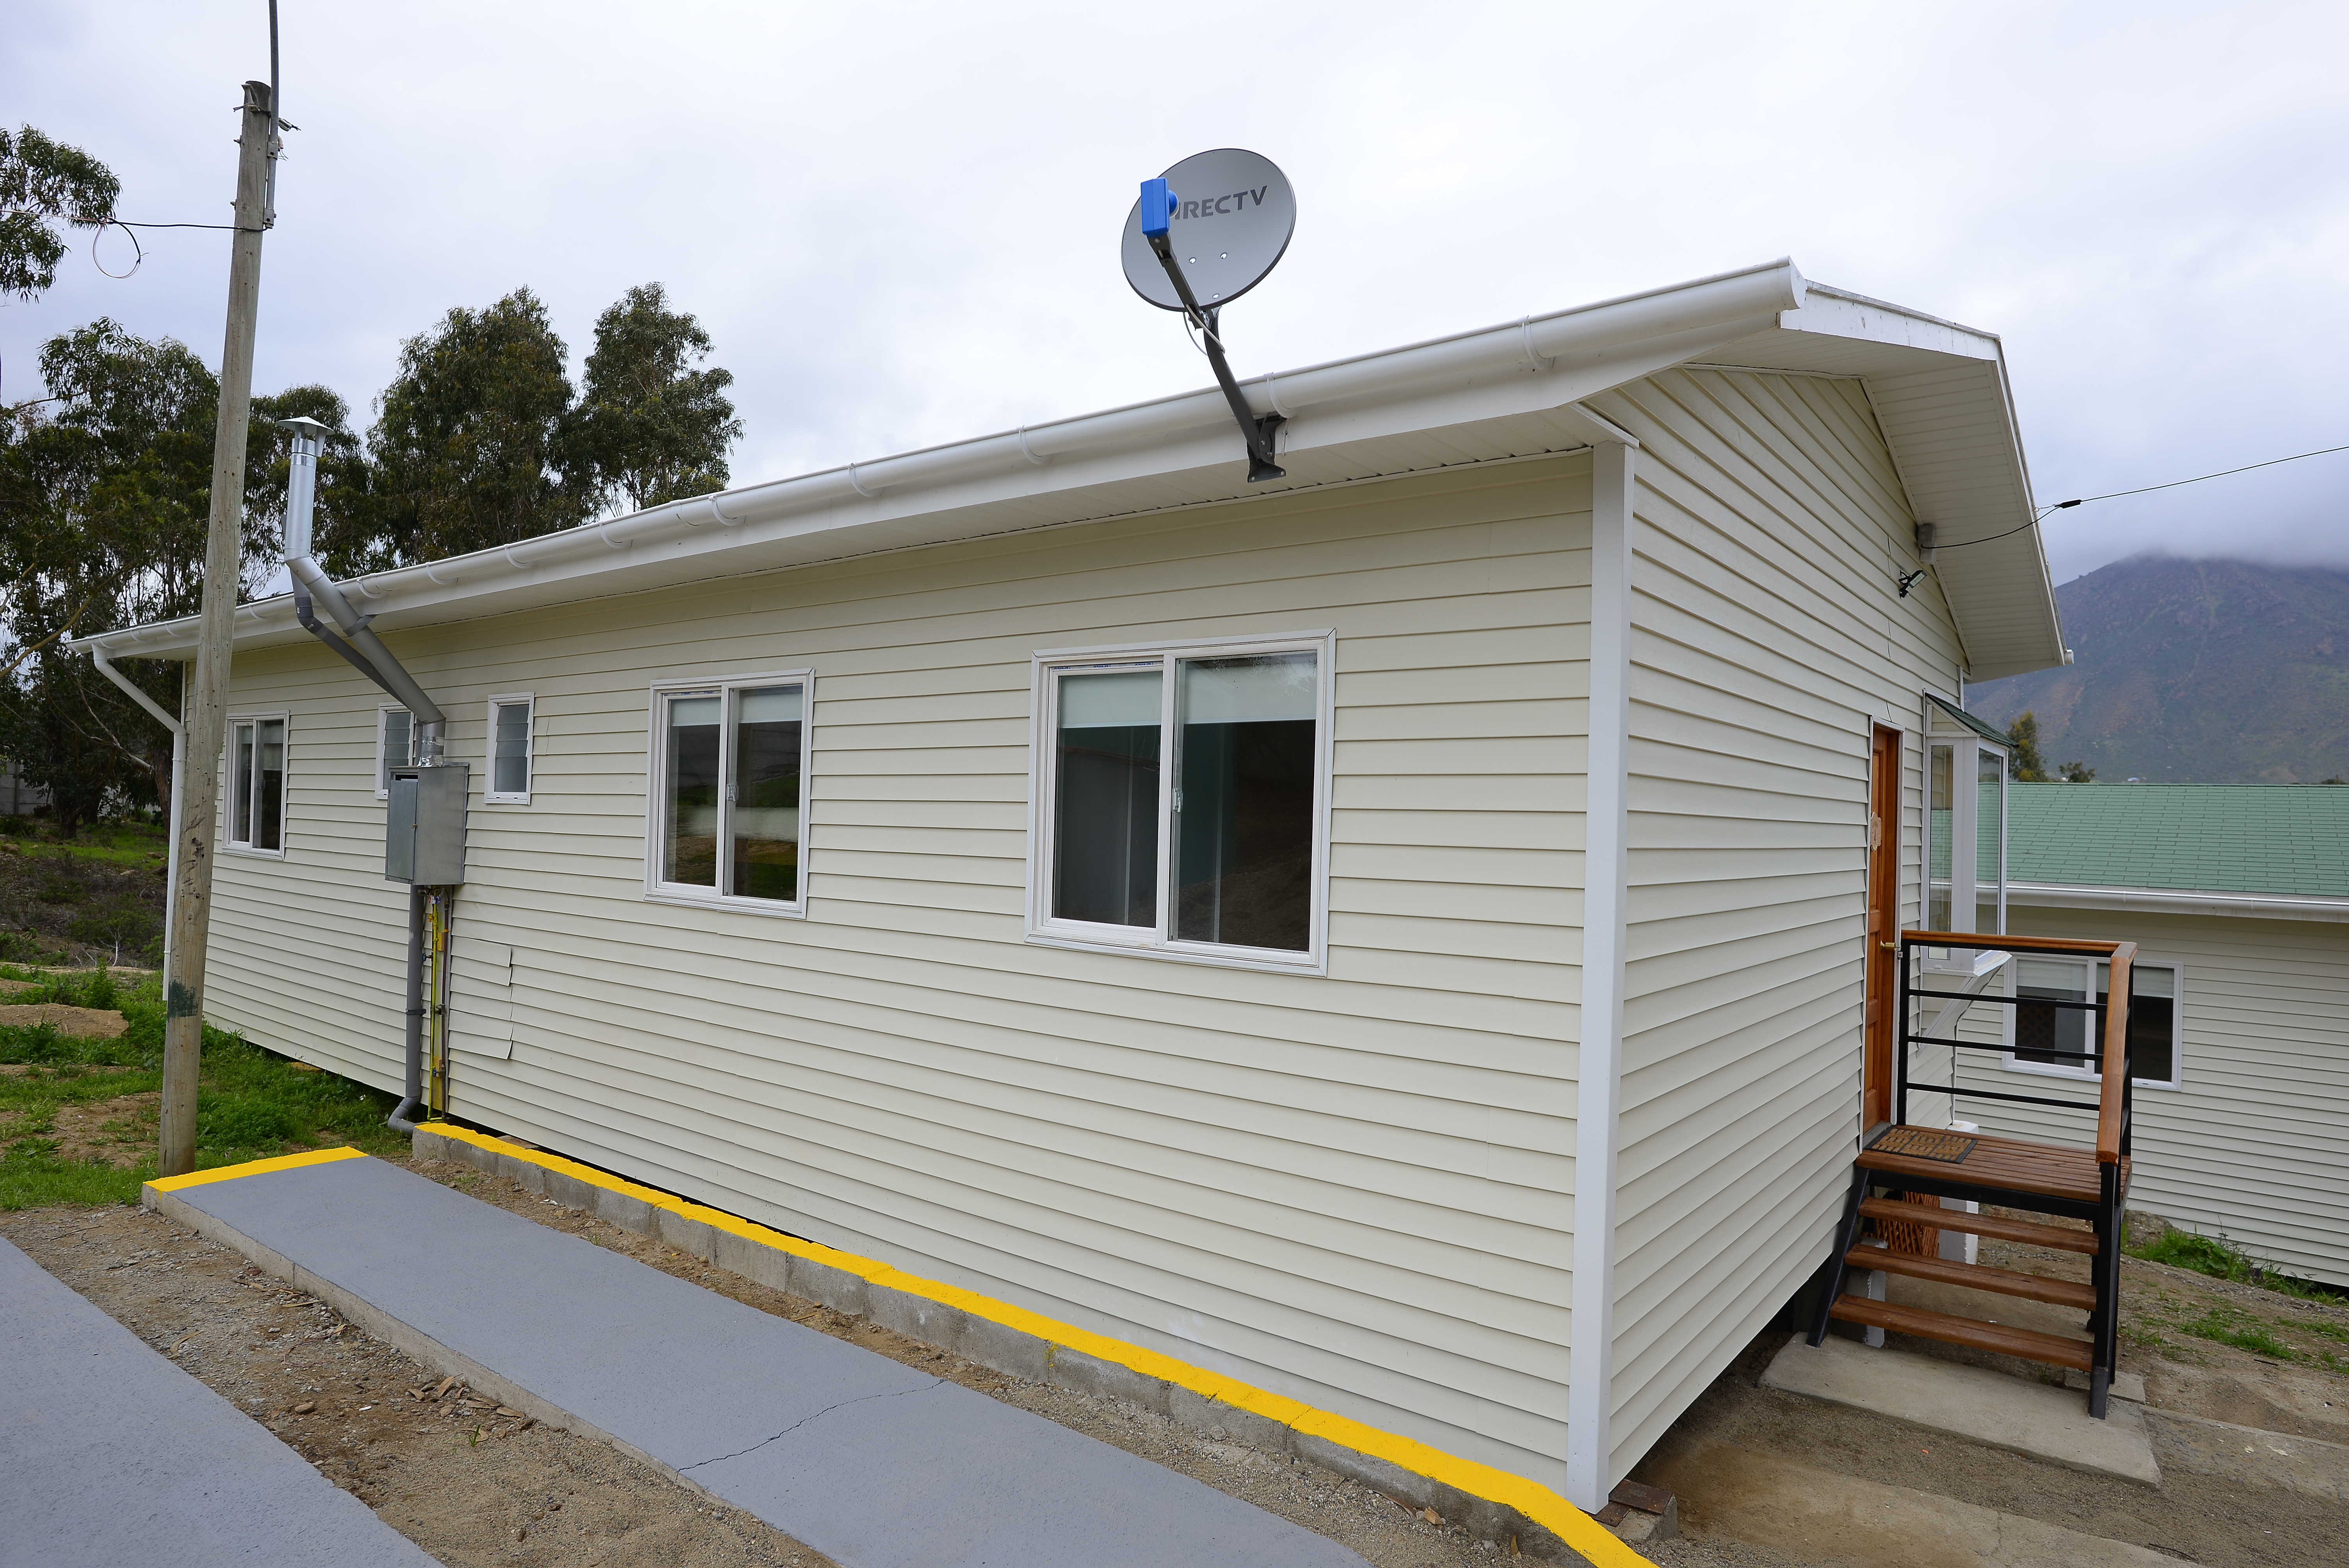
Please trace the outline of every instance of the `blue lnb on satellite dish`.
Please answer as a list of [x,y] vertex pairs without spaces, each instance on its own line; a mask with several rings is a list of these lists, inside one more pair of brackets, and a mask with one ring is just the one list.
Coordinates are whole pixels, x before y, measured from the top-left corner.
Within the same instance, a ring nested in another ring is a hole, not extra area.
[[1141,182],[1140,208],[1142,231],[1146,235],[1164,235],[1168,231],[1171,217],[1179,201],[1164,177],[1146,180]]

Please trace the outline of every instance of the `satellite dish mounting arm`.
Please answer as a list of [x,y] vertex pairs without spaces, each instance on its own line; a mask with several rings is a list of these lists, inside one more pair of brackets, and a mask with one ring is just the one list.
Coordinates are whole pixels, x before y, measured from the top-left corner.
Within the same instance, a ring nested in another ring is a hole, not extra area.
[[1142,181],[1141,212],[1143,234],[1169,278],[1188,318],[1201,331],[1208,359],[1246,442],[1250,462],[1248,480],[1251,483],[1284,478],[1287,472],[1274,461],[1274,433],[1286,420],[1280,414],[1254,415],[1232,374],[1219,339],[1219,312],[1201,307],[1173,251],[1169,229],[1176,200],[1164,178]]

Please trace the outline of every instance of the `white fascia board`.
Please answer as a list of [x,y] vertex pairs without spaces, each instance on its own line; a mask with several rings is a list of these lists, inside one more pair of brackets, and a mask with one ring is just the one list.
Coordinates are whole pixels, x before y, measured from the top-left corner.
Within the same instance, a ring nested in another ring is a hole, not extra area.
[[2327,898],[2159,889],[2010,882],[2006,888],[2009,905],[2173,914],[2196,914],[2288,921],[2349,922],[2349,898]]
[[1934,524],[1939,552],[1933,573],[1951,610],[1971,680],[1982,681],[2061,665],[2064,642],[2041,531],[2032,526],[2035,503],[2001,342],[1998,335],[1821,284],[1806,282],[1804,305],[1782,317],[1775,332],[1723,347],[1718,366],[1857,377],[1868,394],[1915,521]]
[[[1286,416],[1279,448],[1291,483],[1247,487],[1227,407],[1213,388],[669,504],[508,546],[360,578],[346,587],[383,631],[906,547],[1352,480],[1381,474],[1378,443],[1539,414],[1552,416],[1553,439],[1535,451],[1588,446],[1589,418],[1574,407],[1579,399],[1764,330],[1802,304],[1806,283],[1789,260],[1244,383],[1253,407]],[[196,617],[87,637],[114,656],[191,657]],[[243,645],[300,642],[288,596],[239,607],[235,639]]]

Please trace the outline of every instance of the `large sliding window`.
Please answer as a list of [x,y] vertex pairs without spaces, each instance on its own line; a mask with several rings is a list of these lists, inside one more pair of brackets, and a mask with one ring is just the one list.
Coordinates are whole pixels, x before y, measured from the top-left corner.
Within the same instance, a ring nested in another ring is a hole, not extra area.
[[647,897],[779,913],[805,912],[802,813],[808,745],[809,676],[804,671],[698,683],[668,683],[654,689],[652,796]]
[[243,852],[282,855],[285,848],[287,717],[279,716],[231,719],[226,848]]
[[1328,638],[1045,655],[1038,659],[1038,866],[1032,894],[1031,935],[1043,940],[1280,967],[1311,967],[1320,956],[1328,777]]

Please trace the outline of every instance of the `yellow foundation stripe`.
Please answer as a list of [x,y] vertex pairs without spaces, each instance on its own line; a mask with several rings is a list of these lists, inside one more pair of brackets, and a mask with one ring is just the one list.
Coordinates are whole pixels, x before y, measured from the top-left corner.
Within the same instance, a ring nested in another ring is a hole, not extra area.
[[[951,1284],[905,1274],[886,1264],[783,1234],[755,1222],[621,1179],[558,1155],[524,1148],[451,1124],[433,1122],[425,1130],[554,1171],[792,1254],[843,1270],[879,1285],[921,1296],[1257,1415],[1506,1506],[1547,1528],[1599,1568],[1651,1568],[1650,1562],[1557,1493],[1532,1480],[1244,1383],[1139,1346],[1105,1336]],[[264,1161],[239,1172],[285,1161]]]
[[173,1177],[160,1178],[143,1183],[147,1188],[164,1192],[262,1173],[367,1156],[359,1149],[345,1146],[204,1170]]

